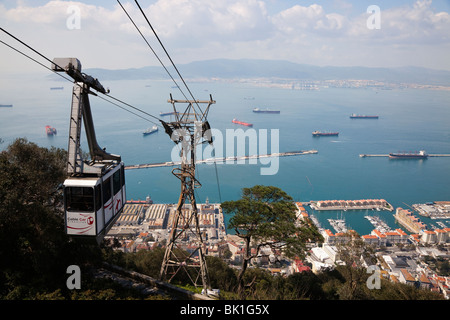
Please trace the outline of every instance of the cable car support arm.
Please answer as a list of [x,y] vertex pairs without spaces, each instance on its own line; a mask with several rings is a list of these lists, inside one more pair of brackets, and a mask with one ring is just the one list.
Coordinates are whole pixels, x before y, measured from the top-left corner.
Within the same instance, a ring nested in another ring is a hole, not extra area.
[[[95,166],[95,162],[114,161],[121,162],[121,157],[117,155],[113,155],[108,153],[98,145],[96,137],[93,119],[89,99],[89,94],[97,95],[90,89],[93,89],[106,95],[109,91],[105,90],[98,80],[81,72],[81,64],[79,60],[75,58],[57,58],[53,60],[52,70],[56,72],[65,72],[75,80],[73,89],[69,134],[67,174],[71,175],[84,174],[91,174],[102,175],[104,168],[100,166]],[[82,121],[83,121],[92,162],[88,164],[83,162],[80,146],[80,141]]]

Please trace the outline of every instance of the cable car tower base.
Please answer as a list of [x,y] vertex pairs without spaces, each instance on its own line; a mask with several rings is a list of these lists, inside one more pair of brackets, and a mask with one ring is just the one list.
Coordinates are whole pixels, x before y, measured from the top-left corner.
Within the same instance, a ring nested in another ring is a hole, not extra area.
[[[161,122],[173,141],[181,146],[181,168],[176,168],[171,172],[181,181],[181,190],[175,214],[172,220],[171,232],[161,268],[160,275],[161,280],[170,282],[178,275],[184,272],[195,287],[202,287],[206,295],[210,288],[208,272],[205,257],[205,246],[200,228],[195,192],[201,185],[195,176],[195,149],[203,137],[212,143],[211,138],[207,138],[209,126],[206,118],[210,105],[215,102],[212,98],[208,101],[188,100],[174,100],[169,100],[173,105],[177,121],[169,123]],[[184,113],[180,114],[176,112],[175,103],[178,102],[189,104]],[[201,113],[195,113],[194,103],[208,103],[208,107]]]

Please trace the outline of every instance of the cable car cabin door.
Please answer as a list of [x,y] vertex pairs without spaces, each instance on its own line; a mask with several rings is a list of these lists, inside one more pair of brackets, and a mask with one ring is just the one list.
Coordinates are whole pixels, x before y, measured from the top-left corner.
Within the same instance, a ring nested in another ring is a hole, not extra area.
[[108,226],[119,217],[117,216],[122,212],[125,202],[125,186],[124,167],[122,164],[103,177],[103,206],[105,221],[105,225]]

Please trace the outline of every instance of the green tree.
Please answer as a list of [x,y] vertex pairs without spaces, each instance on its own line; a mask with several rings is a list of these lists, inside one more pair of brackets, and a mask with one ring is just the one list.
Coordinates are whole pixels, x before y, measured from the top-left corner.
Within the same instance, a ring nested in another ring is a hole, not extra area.
[[346,242],[338,244],[337,247],[340,260],[344,262],[344,264],[337,267],[338,270],[345,280],[344,284],[339,288],[338,293],[341,300],[345,300],[366,299],[368,295],[367,286],[366,282],[368,277],[367,270],[365,265],[376,265],[377,260],[372,246],[366,245],[356,232],[350,229],[345,236],[349,239]]
[[[234,229],[237,236],[243,239],[244,243],[244,253],[241,268],[238,275],[238,294],[243,297],[244,291],[244,275],[251,260],[259,255],[262,248],[268,246],[276,250],[281,250],[287,257],[304,257],[306,250],[306,243],[309,241],[315,241],[321,239],[319,232],[312,224],[302,222],[296,219],[296,207],[291,197],[279,188],[271,186],[266,186],[258,185],[251,188],[242,188],[242,198],[238,200],[224,202],[221,206],[224,213],[233,215],[229,222],[228,229]],[[252,246],[255,250],[252,254]]]
[[70,243],[64,231],[64,224],[62,208],[62,192],[59,187],[65,179],[65,173],[66,151],[54,148],[50,149],[42,148],[24,139],[18,139],[0,153],[0,297],[18,299],[34,297],[39,293],[51,292],[65,286],[67,267],[72,264],[80,264],[88,255],[86,250],[81,246]]

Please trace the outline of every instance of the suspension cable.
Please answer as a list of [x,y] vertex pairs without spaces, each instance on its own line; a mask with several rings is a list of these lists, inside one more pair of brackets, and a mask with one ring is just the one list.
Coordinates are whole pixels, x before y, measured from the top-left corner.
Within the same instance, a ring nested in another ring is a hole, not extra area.
[[147,17],[145,13],[139,4],[137,0],[134,0],[145,19],[152,31],[162,48],[166,54],[172,65],[188,91],[193,100],[196,104],[202,114],[203,114],[203,112],[197,102],[187,84],[176,66],[165,47]]
[[176,86],[185,98],[187,100],[188,100],[186,96],[180,87],[167,68],[157,54],[138,27],[132,18],[128,13],[119,0],[117,0],[118,3],[136,29],[146,43],[166,72],[172,80]]

